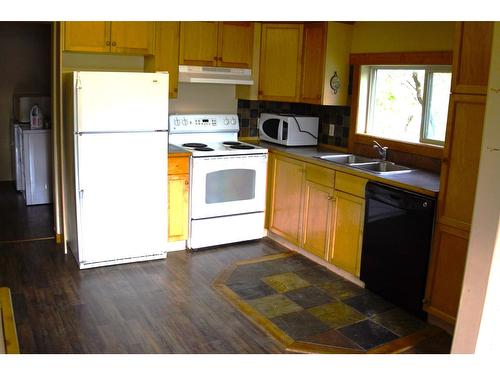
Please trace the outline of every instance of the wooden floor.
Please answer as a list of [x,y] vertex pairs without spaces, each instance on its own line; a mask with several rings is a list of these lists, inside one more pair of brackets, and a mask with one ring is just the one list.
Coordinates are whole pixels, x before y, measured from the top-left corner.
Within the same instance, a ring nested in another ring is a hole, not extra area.
[[[21,353],[283,353],[282,346],[258,329],[214,290],[211,283],[225,268],[238,261],[278,253],[283,249],[269,240],[255,241],[196,252],[170,252],[166,260],[120,265],[80,271],[71,255],[65,255],[61,246],[57,246],[53,239],[20,241],[45,231],[51,232],[52,221],[45,221],[45,230],[41,220],[28,219],[32,213],[24,214],[26,207],[20,207],[21,214],[16,213],[15,205],[8,201],[19,198],[1,186],[0,207],[12,207],[1,211],[2,223],[8,223],[13,230],[0,232],[0,286],[10,287],[11,291]],[[409,353],[444,353],[449,342],[445,340],[436,348],[436,341],[413,350]],[[40,227],[32,230],[34,221]]]

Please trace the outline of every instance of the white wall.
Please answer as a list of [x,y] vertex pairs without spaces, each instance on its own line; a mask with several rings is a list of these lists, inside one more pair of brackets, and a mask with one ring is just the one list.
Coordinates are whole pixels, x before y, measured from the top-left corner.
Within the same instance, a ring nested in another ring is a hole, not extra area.
[[178,113],[182,114],[187,113],[204,113],[213,114],[220,113],[237,114],[237,101],[235,93],[235,85],[217,84],[185,83],[179,83],[178,96],[176,99],[171,99],[169,103],[169,111],[171,114]]
[[500,332],[498,320],[500,316],[500,305],[498,296],[500,296],[500,135],[499,121],[500,117],[500,22],[495,22],[492,53],[481,153],[473,217],[461,298],[452,349],[452,353],[482,353],[498,355],[499,344],[498,339]]

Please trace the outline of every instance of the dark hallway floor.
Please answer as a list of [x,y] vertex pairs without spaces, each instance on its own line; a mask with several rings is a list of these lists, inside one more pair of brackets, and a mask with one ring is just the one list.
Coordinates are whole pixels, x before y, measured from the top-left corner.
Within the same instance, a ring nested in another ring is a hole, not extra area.
[[42,205],[26,206],[23,196],[21,192],[16,192],[14,182],[10,181],[0,181],[0,241],[12,241],[32,239],[54,237],[53,224],[53,204],[48,204]]
[[[72,256],[64,254],[62,246],[56,245],[53,239],[28,240],[52,235],[52,206],[41,206],[26,208],[20,195],[8,191],[8,187],[0,183],[1,236],[0,241],[0,286],[10,287],[11,291],[21,353],[284,353],[284,347],[260,330],[218,294],[211,284],[223,270],[239,261],[283,252],[283,248],[268,240],[254,241],[196,252],[181,251],[169,253],[166,260],[127,264],[79,271]],[[451,340],[447,334],[422,343],[407,352],[411,353],[448,353]]]

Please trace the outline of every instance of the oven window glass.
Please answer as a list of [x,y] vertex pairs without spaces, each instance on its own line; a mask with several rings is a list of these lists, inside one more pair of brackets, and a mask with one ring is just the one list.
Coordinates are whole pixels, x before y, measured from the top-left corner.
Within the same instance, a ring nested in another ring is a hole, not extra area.
[[255,199],[255,192],[256,172],[252,169],[227,169],[208,173],[206,179],[206,188],[205,199],[207,204],[219,203],[243,200]]

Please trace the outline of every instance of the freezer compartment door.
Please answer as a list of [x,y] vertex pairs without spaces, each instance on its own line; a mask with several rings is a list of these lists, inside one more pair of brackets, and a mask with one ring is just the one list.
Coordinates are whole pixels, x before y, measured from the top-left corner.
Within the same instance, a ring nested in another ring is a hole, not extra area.
[[79,252],[80,263],[90,263],[116,260],[165,253],[168,240],[168,227],[167,223],[168,211],[167,177],[168,159],[168,137],[166,132],[141,133],[84,134],[76,136],[77,144],[77,204]]
[[168,129],[168,73],[135,73],[113,72],[75,72],[74,81],[76,100],[76,131],[81,132],[145,131],[164,129]]

